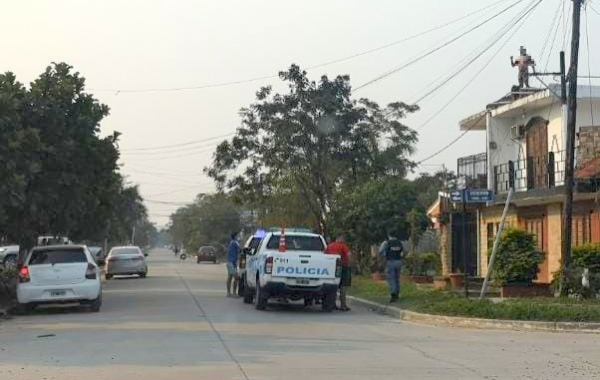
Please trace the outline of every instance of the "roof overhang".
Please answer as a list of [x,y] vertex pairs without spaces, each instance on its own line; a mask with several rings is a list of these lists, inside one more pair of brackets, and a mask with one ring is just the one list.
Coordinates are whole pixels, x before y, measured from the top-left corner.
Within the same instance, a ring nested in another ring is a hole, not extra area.
[[459,122],[460,130],[463,131],[482,130],[486,131],[487,120],[486,115],[487,111],[482,111],[464,119]]

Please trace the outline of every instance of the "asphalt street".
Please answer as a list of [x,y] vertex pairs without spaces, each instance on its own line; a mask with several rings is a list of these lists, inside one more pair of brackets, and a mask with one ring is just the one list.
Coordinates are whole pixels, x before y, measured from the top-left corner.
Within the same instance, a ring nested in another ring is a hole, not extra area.
[[274,306],[262,312],[236,298],[225,298],[225,266],[217,264],[196,264],[194,260],[181,261],[165,250],[154,250],[149,257],[149,276],[145,279],[132,278],[114,279],[104,283],[104,303],[100,314],[72,308],[43,310],[0,323],[0,380],[159,379],[286,379],[345,379],[600,379],[600,335],[476,330],[434,327],[402,322],[355,307],[350,313],[322,313],[318,307],[306,309],[300,305]]

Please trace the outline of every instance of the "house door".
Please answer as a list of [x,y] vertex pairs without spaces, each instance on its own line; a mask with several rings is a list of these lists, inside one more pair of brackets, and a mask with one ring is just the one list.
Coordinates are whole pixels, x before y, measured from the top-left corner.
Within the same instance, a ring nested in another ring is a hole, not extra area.
[[543,188],[547,187],[547,178],[548,174],[547,167],[548,145],[548,133],[547,122],[541,118],[534,118],[531,125],[527,131],[526,141],[527,159],[527,189],[539,188]]
[[477,276],[478,261],[477,248],[478,248],[477,233],[477,214],[474,212],[468,212],[466,215],[466,234],[467,238],[465,246],[463,231],[463,222],[462,213],[456,213],[452,214],[452,271],[455,273],[464,273],[464,247],[467,247],[468,263],[467,274],[471,276]]

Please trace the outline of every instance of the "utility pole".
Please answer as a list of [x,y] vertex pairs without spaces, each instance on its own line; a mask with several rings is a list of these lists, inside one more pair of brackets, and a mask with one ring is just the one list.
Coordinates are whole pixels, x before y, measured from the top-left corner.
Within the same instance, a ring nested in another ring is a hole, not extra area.
[[577,103],[577,90],[578,62],[580,31],[580,19],[582,0],[573,0],[572,28],[571,45],[570,65],[567,77],[568,85],[567,110],[566,160],[565,165],[565,176],[564,180],[565,194],[563,206],[563,231],[562,235],[563,269],[563,273],[560,279],[560,294],[564,295],[564,278],[570,265],[571,247],[572,215],[573,201],[575,145]]
[[131,244],[132,246],[135,245],[135,238],[136,228],[137,227],[133,226],[131,240]]

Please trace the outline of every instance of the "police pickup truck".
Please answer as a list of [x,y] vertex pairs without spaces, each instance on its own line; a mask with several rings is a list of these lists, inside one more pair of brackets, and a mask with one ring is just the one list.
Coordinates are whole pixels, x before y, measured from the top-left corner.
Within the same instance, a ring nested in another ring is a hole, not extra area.
[[295,301],[304,299],[305,305],[309,305],[316,301],[320,301],[324,311],[330,312],[335,309],[337,290],[340,282],[341,272],[341,260],[339,256],[325,254],[325,241],[321,235],[304,232],[282,232],[268,232],[260,243],[257,249],[247,255],[244,292],[244,302],[249,304],[255,302],[256,310],[263,310],[267,307],[269,298],[275,298]]

